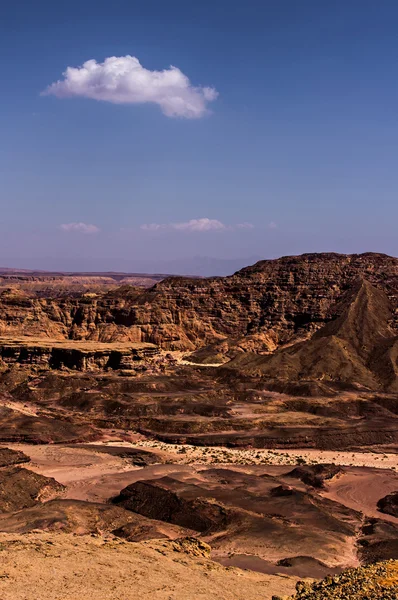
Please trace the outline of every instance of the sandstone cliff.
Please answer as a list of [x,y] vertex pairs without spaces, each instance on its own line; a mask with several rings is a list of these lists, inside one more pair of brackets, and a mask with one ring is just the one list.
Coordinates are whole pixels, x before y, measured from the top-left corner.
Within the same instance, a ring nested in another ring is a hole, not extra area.
[[220,342],[225,345],[221,352],[225,354],[231,348],[264,352],[272,351],[296,336],[306,337],[321,327],[335,316],[335,305],[358,278],[363,278],[386,293],[392,305],[393,313],[391,328],[398,330],[398,259],[380,254],[344,255],[330,254],[313,254],[262,261],[225,278],[193,279],[178,277],[167,278],[144,292],[127,286],[93,297],[88,294],[77,297],[40,298],[18,290],[5,290],[0,295],[0,335],[29,335],[57,339],[94,340],[103,342],[126,341],[155,343],[166,349],[192,351],[203,346]]

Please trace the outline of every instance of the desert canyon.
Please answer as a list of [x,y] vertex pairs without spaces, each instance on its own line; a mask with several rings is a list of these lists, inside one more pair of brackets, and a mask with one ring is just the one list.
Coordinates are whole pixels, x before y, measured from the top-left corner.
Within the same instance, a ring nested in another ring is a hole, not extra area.
[[43,600],[78,600],[84,579],[84,597],[100,600],[121,598],[254,600],[278,598],[398,598],[398,258],[373,253],[346,255],[329,253],[301,255],[261,261],[228,277],[198,278],[118,274],[72,274],[0,270],[0,597],[6,600],[24,600],[28,585]]

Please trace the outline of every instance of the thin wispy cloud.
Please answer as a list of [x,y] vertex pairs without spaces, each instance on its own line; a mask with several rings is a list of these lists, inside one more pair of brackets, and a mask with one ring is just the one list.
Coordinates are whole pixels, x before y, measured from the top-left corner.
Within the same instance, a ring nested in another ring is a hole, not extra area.
[[202,218],[197,219],[192,219],[186,222],[165,223],[163,224],[154,223],[141,225],[141,229],[145,231],[169,231],[194,232],[210,232],[208,231],[218,232],[229,231],[237,229],[249,229],[253,228],[253,225],[249,223],[242,223],[235,225],[227,225],[216,219]]
[[268,226],[270,230],[271,229],[277,229],[278,226],[277,225],[274,221],[271,221]]
[[214,101],[219,93],[212,87],[193,86],[188,78],[179,68],[172,66],[161,71],[152,71],[143,67],[138,58],[128,55],[127,56],[106,58],[103,63],[99,63],[95,60],[89,60],[79,67],[68,67],[63,74],[64,78],[48,86],[42,95],[53,95],[59,98],[82,97],[118,104],[135,104],[152,103],[157,104],[165,115],[169,117],[200,118],[208,112],[208,103]]
[[254,227],[255,226],[251,223],[247,222],[243,222],[236,225],[236,229],[253,229]]
[[96,225],[83,223],[84,222],[73,222],[60,225],[60,229],[66,232],[76,232],[89,235],[99,233],[100,229]]

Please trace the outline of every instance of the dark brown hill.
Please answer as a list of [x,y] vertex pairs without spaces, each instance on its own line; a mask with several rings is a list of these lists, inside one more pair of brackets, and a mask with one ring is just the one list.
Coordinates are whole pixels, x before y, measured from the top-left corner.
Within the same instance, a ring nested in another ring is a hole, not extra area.
[[34,506],[42,500],[58,495],[63,491],[64,487],[58,483],[55,479],[42,476],[24,468],[12,467],[0,470],[0,513],[6,513],[11,511],[15,511]]
[[393,516],[398,518],[398,491],[388,495],[385,497],[380,499],[378,503],[378,509],[382,512]]

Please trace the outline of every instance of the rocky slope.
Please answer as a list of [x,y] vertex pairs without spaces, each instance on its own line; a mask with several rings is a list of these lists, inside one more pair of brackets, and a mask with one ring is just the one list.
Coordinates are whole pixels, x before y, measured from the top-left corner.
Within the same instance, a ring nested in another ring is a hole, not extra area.
[[335,310],[338,316],[313,334],[311,338],[276,351],[272,355],[264,356],[247,353],[240,355],[225,367],[229,369],[237,369],[246,373],[259,374],[268,379],[289,382],[304,380],[311,380],[324,383],[333,382],[348,386],[362,386],[367,389],[380,390],[394,393],[398,392],[398,335],[392,326],[394,313],[387,294],[363,280],[354,285],[336,306]]
[[[371,566],[348,570],[341,575],[334,577],[328,577],[322,582],[313,584],[302,582],[297,583],[297,593],[294,597],[294,600],[396,600],[398,593],[398,561],[388,561],[383,563],[379,563]],[[282,600],[284,599],[276,596],[274,600]]]
[[50,498],[59,495],[65,488],[52,478],[44,477],[24,468],[12,467],[0,470],[0,513],[5,513],[22,509],[34,506],[41,500]]
[[293,593],[296,579],[284,576],[272,576],[235,569],[226,569],[210,560],[207,546],[190,540],[177,542],[159,541],[136,543],[94,537],[63,534],[36,534],[25,535],[0,534],[2,557],[0,584],[0,597],[4,600],[76,600],[83,598],[90,600],[179,600],[217,598],[221,600],[271,600],[273,595]]
[[23,365],[33,365],[43,368],[58,369],[70,369],[82,371],[102,371],[107,369],[116,370],[132,370],[141,362],[152,358],[158,354],[158,349],[155,345],[146,343],[120,342],[109,344],[98,342],[63,340],[50,340],[37,338],[22,338],[18,339],[0,338],[0,359],[4,365],[18,364]]
[[[302,448],[345,449],[382,444],[398,444],[398,415],[396,395],[364,390],[341,390],[334,383],[304,382],[273,383],[269,380],[230,369],[226,372],[187,366],[176,367],[169,373],[153,373],[150,369],[134,375],[111,370],[107,372],[55,371],[33,372],[28,368],[15,365],[0,375],[0,415],[2,422],[0,441],[27,441],[39,443],[91,441],[112,430],[123,432],[134,431],[169,442],[199,445],[250,446],[261,448]],[[274,385],[287,386],[290,390],[290,394],[268,390]]]

